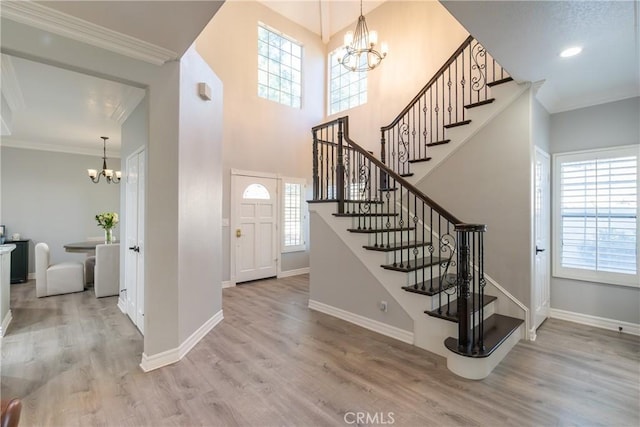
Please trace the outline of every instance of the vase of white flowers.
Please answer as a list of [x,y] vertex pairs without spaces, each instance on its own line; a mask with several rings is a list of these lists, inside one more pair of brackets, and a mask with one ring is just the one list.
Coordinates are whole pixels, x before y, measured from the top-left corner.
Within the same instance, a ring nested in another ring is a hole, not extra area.
[[105,212],[107,213],[102,213],[95,216],[96,221],[97,221],[99,226],[104,229],[105,233],[105,243],[109,244],[113,242],[113,228],[115,227],[119,220],[118,214],[114,212]]

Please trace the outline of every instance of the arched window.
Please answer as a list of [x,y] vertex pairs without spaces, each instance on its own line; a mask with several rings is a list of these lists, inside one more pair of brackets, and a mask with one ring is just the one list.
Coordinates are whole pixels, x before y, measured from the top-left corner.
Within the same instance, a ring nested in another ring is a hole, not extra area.
[[268,200],[271,198],[269,192],[263,185],[254,183],[246,187],[243,193],[243,199],[257,199]]

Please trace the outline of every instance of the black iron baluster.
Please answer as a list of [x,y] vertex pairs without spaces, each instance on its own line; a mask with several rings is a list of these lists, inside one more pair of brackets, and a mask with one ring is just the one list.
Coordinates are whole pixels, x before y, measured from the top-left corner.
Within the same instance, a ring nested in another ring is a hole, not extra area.
[[343,142],[343,122],[340,120],[338,128],[338,145],[337,154],[336,185],[337,189],[338,211],[340,214],[344,213],[344,176],[345,172],[344,165]]

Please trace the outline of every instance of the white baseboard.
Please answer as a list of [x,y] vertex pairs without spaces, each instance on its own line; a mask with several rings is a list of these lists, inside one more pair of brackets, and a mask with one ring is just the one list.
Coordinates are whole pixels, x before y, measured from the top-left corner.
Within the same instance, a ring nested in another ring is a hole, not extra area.
[[117,306],[123,314],[127,315],[126,305],[126,301],[122,299],[119,296]]
[[414,336],[413,332],[408,331],[359,315],[313,300],[309,300],[308,308],[315,310],[360,326],[364,328],[401,341],[412,345],[414,341]]
[[12,313],[10,309],[9,310],[3,319],[1,324],[0,325],[0,337],[4,337],[6,333],[9,325],[12,320]]
[[223,289],[228,288],[235,287],[236,285],[236,283],[230,280],[226,281],[223,281],[222,283],[222,287]]
[[177,348],[171,349],[148,357],[145,352],[142,355],[140,366],[143,371],[147,372],[175,363],[182,359],[191,349],[219,323],[223,320],[223,312],[221,309],[190,336]]
[[222,308],[213,316],[199,328],[193,333],[180,345],[179,350],[179,358],[181,359],[203,338],[218,324],[223,320],[223,313]]
[[304,267],[306,268],[294,269],[295,270],[282,271],[278,274],[277,278],[282,278],[300,275],[304,274],[308,274],[310,271],[309,267]]
[[630,334],[640,336],[640,324],[636,324],[622,321],[594,316],[590,315],[551,308],[550,311],[550,317],[552,318],[569,321],[577,323],[601,328],[609,330],[618,331],[622,328],[621,332]]
[[28,273],[27,280],[35,280],[36,276],[35,272],[31,273]]
[[151,356],[148,356],[143,352],[141,361],[140,366],[143,371],[147,372],[172,364],[177,362],[180,360],[179,356],[179,352],[178,348],[174,348]]

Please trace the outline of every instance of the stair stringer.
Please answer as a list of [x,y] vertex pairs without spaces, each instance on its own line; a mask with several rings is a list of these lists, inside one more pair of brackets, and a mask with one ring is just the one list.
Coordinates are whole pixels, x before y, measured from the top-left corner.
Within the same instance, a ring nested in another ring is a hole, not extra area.
[[[363,234],[353,233],[346,231],[351,225],[351,218],[334,217],[337,203],[318,203],[309,205],[309,211],[318,215],[332,230],[378,281],[383,287],[405,311],[413,321],[413,345],[447,358],[452,354],[444,345],[444,340],[449,337],[457,337],[458,332],[457,323],[426,315],[424,311],[434,308],[437,303],[437,296],[431,297],[407,292],[402,289],[402,275],[397,272],[384,269],[380,267],[385,261],[384,253],[366,250],[362,247],[367,244],[367,236]],[[487,306],[485,310],[485,318],[494,312],[494,307]]]
[[492,103],[470,109],[465,114],[465,119],[469,119],[472,121],[468,125],[460,126],[445,130],[445,137],[451,141],[446,144],[430,147],[426,154],[431,157],[430,161],[411,164],[410,171],[414,175],[404,178],[413,185],[416,186],[424,179],[440,164],[452,155],[493,119],[516,100],[523,93],[532,85],[528,82],[522,83],[511,81],[491,88],[492,97],[496,100]]

